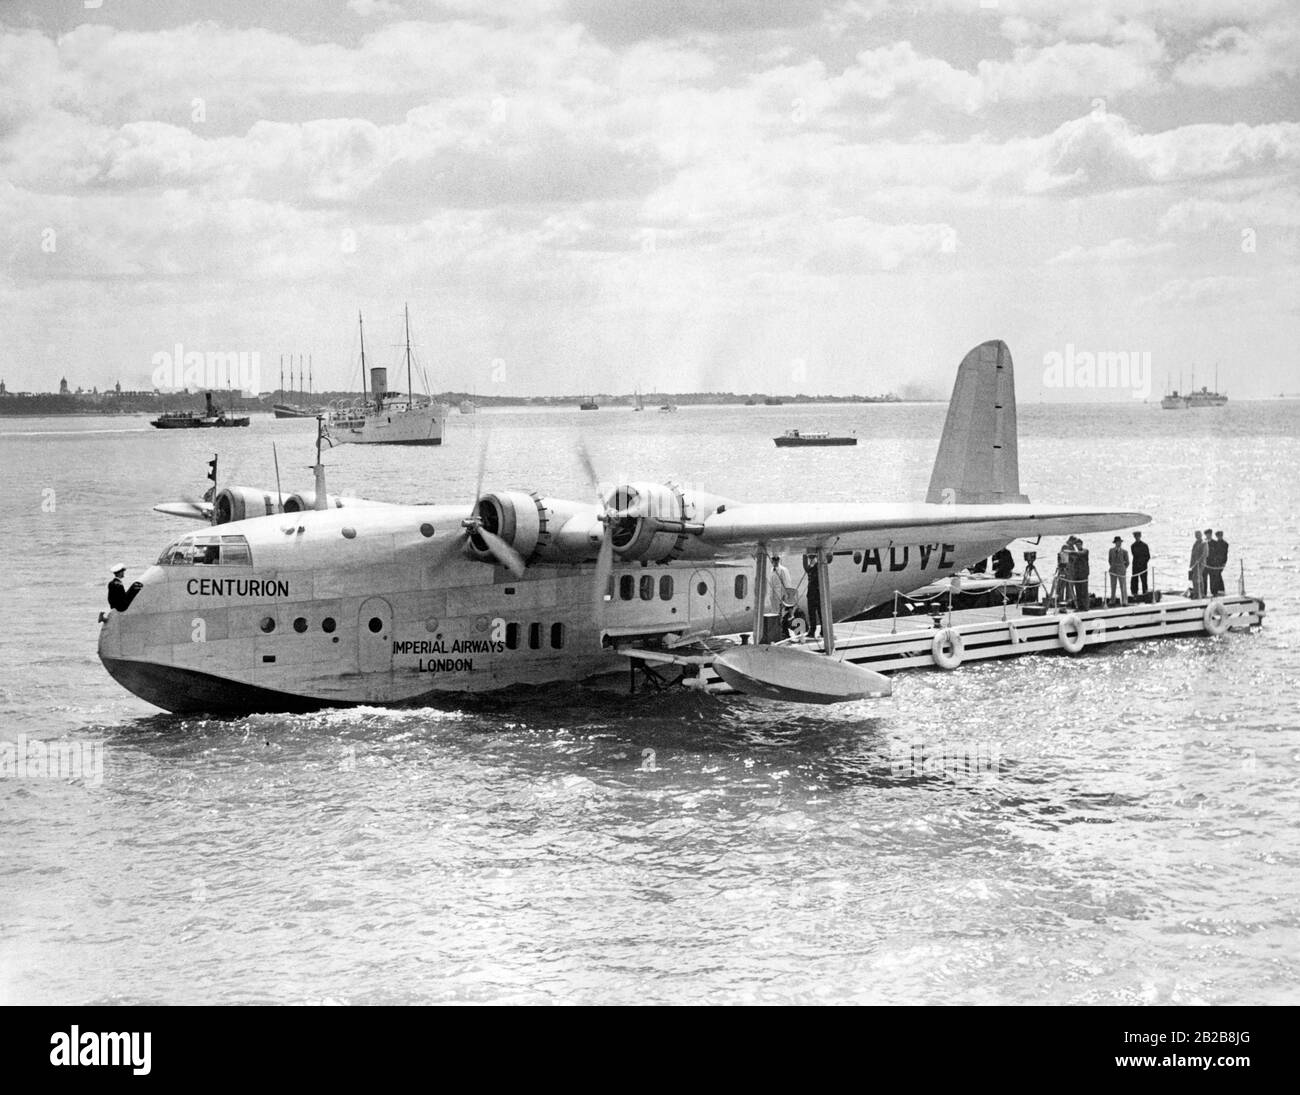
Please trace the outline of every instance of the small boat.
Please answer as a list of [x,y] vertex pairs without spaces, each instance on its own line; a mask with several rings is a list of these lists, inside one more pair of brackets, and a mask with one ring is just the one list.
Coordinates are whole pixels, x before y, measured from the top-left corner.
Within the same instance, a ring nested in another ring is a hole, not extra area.
[[644,410],[644,405],[642,396],[638,388],[635,394],[635,404],[633,410],[637,412],[640,412]]
[[223,409],[214,404],[211,392],[205,392],[205,411],[201,413],[189,411],[163,412],[157,419],[150,421],[153,427],[163,429],[219,428],[230,427],[247,427],[250,423],[250,417],[228,417]]
[[854,446],[858,443],[856,436],[831,436],[826,430],[809,430],[789,429],[781,436],[773,438],[777,447],[828,446]]
[[592,397],[586,397],[579,405],[579,409],[584,411],[591,410],[596,410],[600,408],[598,404]]
[[784,404],[784,400],[778,397],[766,397],[764,400],[764,405],[773,406],[779,406]]
[[675,403],[669,402],[659,406],[659,411],[665,413],[674,413],[678,410],[678,406]]
[[476,414],[478,410],[478,405],[470,399],[462,399],[457,406],[460,414],[465,415]]

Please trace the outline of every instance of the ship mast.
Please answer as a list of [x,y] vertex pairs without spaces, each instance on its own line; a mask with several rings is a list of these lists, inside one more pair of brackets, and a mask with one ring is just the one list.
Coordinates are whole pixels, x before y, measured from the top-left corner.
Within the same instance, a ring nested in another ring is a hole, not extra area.
[[409,321],[409,305],[404,305],[406,351],[405,349],[408,374],[408,411],[413,410],[413,395],[410,342]]
[[284,398],[284,380],[283,357],[283,353],[280,356],[280,389],[281,397]]
[[363,386],[363,404],[368,404],[368,388],[364,355],[364,332],[362,316],[359,310],[358,315],[361,361],[361,370]]

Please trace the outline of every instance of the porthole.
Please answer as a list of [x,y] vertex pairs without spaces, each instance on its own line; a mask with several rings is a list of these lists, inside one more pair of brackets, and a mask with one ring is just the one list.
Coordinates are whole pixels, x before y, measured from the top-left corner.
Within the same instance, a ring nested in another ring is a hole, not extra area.
[[508,649],[517,649],[519,644],[519,627],[518,623],[513,622],[506,624],[505,639],[505,644]]
[[668,575],[662,575],[659,581],[659,595],[661,600],[668,601],[672,599],[674,591],[674,584],[672,576]]
[[562,649],[564,645],[564,623],[557,622],[551,625],[550,634],[550,644],[553,649]]
[[736,600],[742,600],[745,598],[747,589],[747,576],[743,574],[735,576],[734,587],[734,592]]
[[298,617],[293,622],[293,629],[299,634],[307,632],[308,626],[306,619],[302,617]]
[[430,524],[426,522],[421,524],[420,529],[422,536],[426,537],[432,537],[434,534],[434,527]]
[[357,534],[355,528],[351,527],[345,527],[341,530],[343,538],[354,539]]
[[375,634],[380,633],[383,629],[383,620],[379,617],[372,617],[369,621],[368,626],[370,631]]
[[655,588],[656,584],[653,575],[646,574],[641,576],[639,584],[639,595],[641,600],[645,601],[649,601],[653,599],[655,595]]
[[274,617],[268,616],[261,619],[259,626],[261,631],[268,634],[274,632],[276,625],[276,621]]
[[321,626],[323,631],[327,633],[332,633],[336,628],[336,621],[331,617],[327,617],[323,619]]
[[708,594],[708,586],[706,582],[702,581],[697,584],[697,593],[701,596]]
[[541,633],[542,625],[538,622],[534,622],[529,624],[529,631],[528,644],[530,649],[539,649],[541,645]]

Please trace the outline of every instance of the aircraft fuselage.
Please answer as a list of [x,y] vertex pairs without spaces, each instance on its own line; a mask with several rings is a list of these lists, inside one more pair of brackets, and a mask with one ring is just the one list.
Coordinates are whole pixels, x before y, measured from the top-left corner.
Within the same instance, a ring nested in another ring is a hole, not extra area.
[[[753,629],[755,559],[749,554],[654,563],[615,560],[605,596],[597,609],[594,596],[595,559],[566,564],[532,563],[520,579],[498,565],[466,557],[462,530],[466,507],[394,506],[278,514],[218,525],[188,537],[140,576],[143,587],[126,612],[110,612],[101,630],[98,653],[111,674],[130,691],[166,710],[246,711],[410,702],[444,693],[469,693],[627,673],[627,660],[611,651],[610,642],[674,633],[735,634]],[[829,570],[835,617],[844,618],[988,556],[1005,542],[871,544],[866,535],[836,540]],[[805,607],[807,588],[799,555],[784,558]]]

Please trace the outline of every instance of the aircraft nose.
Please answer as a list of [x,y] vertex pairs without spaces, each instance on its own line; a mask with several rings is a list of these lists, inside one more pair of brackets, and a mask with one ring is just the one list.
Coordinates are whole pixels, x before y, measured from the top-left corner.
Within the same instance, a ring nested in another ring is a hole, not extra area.
[[122,626],[122,618],[120,613],[106,610],[102,612],[100,618],[102,622],[98,640],[98,652],[101,659],[105,657],[120,657],[122,644],[121,640]]

